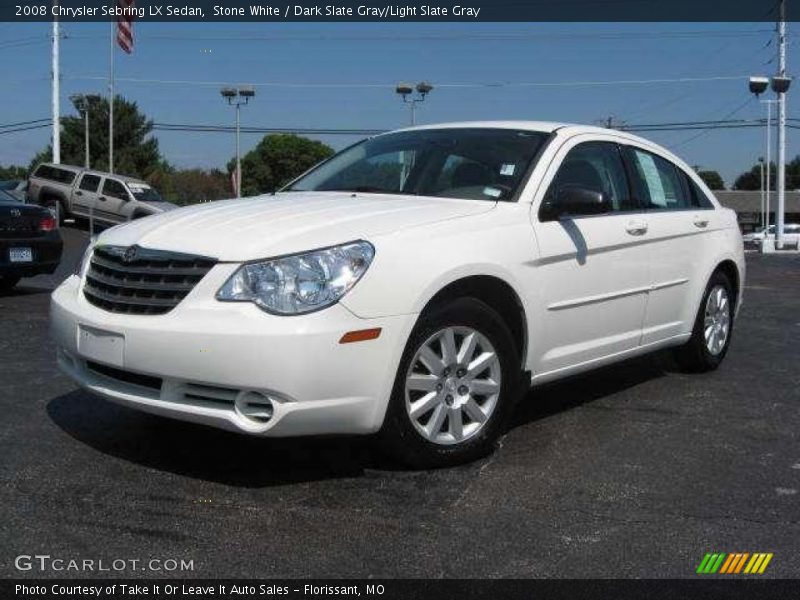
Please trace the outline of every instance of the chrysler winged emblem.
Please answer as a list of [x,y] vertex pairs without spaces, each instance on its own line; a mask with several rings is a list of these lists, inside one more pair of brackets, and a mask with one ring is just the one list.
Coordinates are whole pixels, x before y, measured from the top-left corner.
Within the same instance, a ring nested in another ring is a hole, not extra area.
[[122,256],[123,261],[127,263],[132,261],[137,257],[138,247],[134,245],[127,248],[124,252]]

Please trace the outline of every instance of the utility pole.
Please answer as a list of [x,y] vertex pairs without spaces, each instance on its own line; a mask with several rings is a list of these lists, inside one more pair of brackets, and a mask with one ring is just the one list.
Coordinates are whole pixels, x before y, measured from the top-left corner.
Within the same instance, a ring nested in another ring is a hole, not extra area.
[[[60,61],[60,24],[57,18],[54,18],[52,25],[52,154],[53,162],[57,164],[61,163],[60,140],[60,69],[59,65]],[[58,7],[59,0],[54,0],[53,6]]]
[[[786,148],[786,95],[788,85],[784,88],[775,88],[778,95],[778,173],[778,201],[776,219],[776,240],[775,245],[776,249],[783,249],[784,214],[785,206],[785,170]],[[786,1],[780,0],[780,12],[778,28],[779,56],[779,79],[786,80]]]

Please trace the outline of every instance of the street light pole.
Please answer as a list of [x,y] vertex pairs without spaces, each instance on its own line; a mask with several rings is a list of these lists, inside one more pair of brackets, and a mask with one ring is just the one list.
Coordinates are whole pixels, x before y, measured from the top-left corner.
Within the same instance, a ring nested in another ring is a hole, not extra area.
[[[788,91],[788,80],[786,76],[786,15],[785,0],[780,1],[780,18],[778,27],[779,33],[779,67],[778,78],[773,78],[773,87],[778,95],[778,187],[777,191],[778,195],[776,221],[776,232],[775,245],[776,249],[783,249],[784,212],[785,208],[785,166],[786,144],[786,91]],[[775,83],[779,79],[787,81],[785,88]]]
[[764,171],[764,158],[760,156],[759,161],[760,173],[760,208],[759,223],[763,231],[765,224],[765,190]]
[[255,89],[251,86],[237,87],[239,88],[227,87],[223,88],[220,92],[222,96],[230,105],[235,107],[236,115],[236,174],[236,182],[235,189],[237,198],[241,198],[241,184],[242,180],[241,171],[240,125],[240,114],[241,106],[248,104],[250,99],[255,96]]
[[89,98],[85,95],[71,95],[70,99],[84,119],[84,142],[85,168],[90,169],[90,148],[89,125]]
[[236,105],[236,171],[237,175],[236,188],[237,199],[241,197],[241,158],[240,135],[240,122],[241,106],[238,102]]

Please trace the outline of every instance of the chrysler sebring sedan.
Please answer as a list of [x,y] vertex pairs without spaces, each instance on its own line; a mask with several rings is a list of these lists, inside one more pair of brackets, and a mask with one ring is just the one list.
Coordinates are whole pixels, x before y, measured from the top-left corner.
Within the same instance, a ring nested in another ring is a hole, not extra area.
[[105,231],[88,249],[78,271],[52,294],[52,327],[61,368],[81,386],[112,401],[157,414],[260,436],[373,433],[397,457],[415,467],[441,466],[470,460],[489,452],[504,429],[513,408],[529,387],[660,348],[673,347],[679,363],[692,372],[716,369],[727,353],[743,287],[744,267],[742,240],[733,211],[721,207],[700,178],[680,159],[653,143],[621,132],[581,126],[531,122],[483,122],[421,127],[380,135],[354,145],[307,172],[275,194],[200,205],[146,218]]

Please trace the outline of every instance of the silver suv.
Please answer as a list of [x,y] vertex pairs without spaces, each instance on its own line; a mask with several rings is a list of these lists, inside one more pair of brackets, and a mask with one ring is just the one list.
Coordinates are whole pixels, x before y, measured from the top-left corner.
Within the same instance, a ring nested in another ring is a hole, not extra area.
[[27,202],[55,208],[60,218],[77,217],[91,219],[111,224],[116,224],[151,215],[158,214],[177,208],[174,204],[164,201],[156,190],[144,181],[138,179],[66,165],[43,163],[36,168],[30,177],[27,192]]

